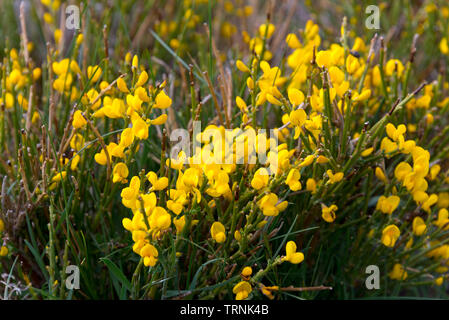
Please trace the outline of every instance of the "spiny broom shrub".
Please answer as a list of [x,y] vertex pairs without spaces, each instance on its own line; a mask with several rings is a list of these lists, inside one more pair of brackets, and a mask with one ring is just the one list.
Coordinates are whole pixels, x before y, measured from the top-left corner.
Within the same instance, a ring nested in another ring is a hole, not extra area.
[[[363,29],[363,5],[354,3],[351,10],[338,1],[333,5],[287,2],[279,8],[264,2],[255,8],[242,1],[73,1],[81,7],[81,30],[73,31],[64,28],[65,3],[54,0],[20,3],[11,0],[0,3],[4,18],[17,16],[16,28],[4,28],[1,57],[0,170],[2,177],[0,221],[2,292],[4,298],[50,299],[123,298],[140,299],[251,299],[395,297],[400,295],[445,297],[449,256],[448,100],[446,74],[449,7],[429,1],[419,5],[380,2],[382,26],[392,27],[375,31]],[[373,264],[381,269],[380,290],[367,290],[365,269]],[[80,271],[80,289],[66,289],[67,266],[76,264]],[[292,20],[298,12],[310,14],[308,19]],[[178,138],[189,144],[181,151]],[[402,21],[400,27],[393,27],[393,20]]]

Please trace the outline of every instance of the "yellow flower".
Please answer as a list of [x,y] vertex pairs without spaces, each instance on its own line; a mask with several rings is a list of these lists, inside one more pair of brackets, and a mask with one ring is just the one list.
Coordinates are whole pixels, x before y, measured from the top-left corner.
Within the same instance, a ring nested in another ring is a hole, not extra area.
[[149,218],[149,224],[151,229],[160,230],[164,230],[169,228],[171,223],[171,217],[169,213],[162,207],[157,206],[152,210],[151,215]]
[[156,263],[158,259],[157,260],[158,255],[158,251],[157,250],[154,246],[150,244],[147,244],[143,246],[140,251],[140,256],[144,258],[144,265],[147,266],[153,267]]
[[389,225],[383,229],[382,234],[381,242],[386,246],[389,247],[394,247],[395,244],[400,235],[400,231],[398,227],[396,225],[392,224],[393,225]]
[[148,78],[148,73],[146,71],[142,71],[142,73],[140,74],[138,79],[135,85],[135,87],[140,87],[144,85],[147,81],[149,77]]
[[113,183],[122,182],[120,183],[125,183],[127,182],[126,179],[128,176],[129,172],[128,168],[125,163],[121,162],[119,162],[114,166],[113,173]]
[[312,164],[315,158],[315,155],[310,155],[306,157],[298,166],[300,168],[308,166]]
[[124,93],[129,93],[129,90],[126,83],[123,79],[123,78],[120,77],[117,81],[117,86],[120,91]]
[[395,70],[397,70],[397,73],[398,77],[401,77],[402,73],[403,73],[404,67],[401,61],[397,59],[392,59],[388,61],[385,67],[385,74],[388,76],[392,76]]
[[402,136],[402,140],[404,138],[403,135],[406,131],[407,130],[405,125],[401,124],[396,128],[393,124],[389,123],[386,126],[386,131],[388,136],[394,141],[399,141],[399,140]]
[[248,278],[249,277],[252,275],[252,271],[253,272],[251,267],[247,266],[248,267],[244,267],[241,273],[242,277]]
[[251,181],[251,185],[255,190],[259,190],[267,186],[269,182],[269,177],[267,169],[263,168],[259,168],[255,173],[252,180]]
[[387,197],[383,196],[379,197],[377,204],[376,209],[386,214],[392,214],[392,213],[398,206],[400,202],[400,198],[397,196],[393,195],[389,197]]
[[438,217],[437,221],[433,222],[436,225],[440,228],[444,228],[444,230],[449,230],[449,213],[447,209],[443,208],[439,210]]
[[173,219],[173,224],[174,224],[176,228],[177,234],[180,234],[183,230],[186,223],[185,219],[185,215],[183,215],[183,216],[176,219]]
[[424,221],[421,217],[415,217],[412,224],[413,232],[415,235],[420,236],[427,232],[427,227]]
[[368,148],[361,153],[361,154],[362,157],[366,157],[370,155],[370,153],[371,155],[374,149],[371,147],[369,148]]
[[293,241],[288,241],[286,245],[286,256],[282,258],[282,261],[288,261],[293,264],[297,264],[301,263],[304,259],[304,254],[301,252],[296,252],[297,248],[296,243]]
[[307,191],[311,191],[312,193],[312,194],[316,192],[316,188],[317,184],[315,180],[313,178],[309,178],[306,182],[306,189]]
[[155,101],[156,103],[155,107],[161,109],[165,109],[171,106],[172,102],[171,98],[170,97],[166,95],[164,91],[160,91],[156,97]]
[[129,146],[133,143],[134,139],[134,134],[132,128],[127,128],[123,130],[121,134],[120,141],[119,145],[125,148]]
[[0,233],[4,231],[5,227],[4,229],[4,223],[2,219],[0,219]]
[[261,209],[264,215],[269,216],[276,216],[281,212],[285,210],[289,202],[285,201],[278,203],[278,197],[275,193],[270,193],[266,195],[258,202],[258,205]]
[[408,275],[404,268],[401,264],[396,263],[393,268],[393,270],[389,273],[389,277],[394,280],[404,280],[406,279]]
[[329,207],[323,204],[322,207],[322,217],[326,222],[331,223],[336,219],[335,211],[339,210],[337,209],[339,208],[335,205],[334,204]]
[[265,286],[261,284],[261,292],[271,300],[275,298],[274,297],[272,293],[272,291],[277,291],[279,290],[279,286]]
[[240,60],[237,60],[236,62],[236,66],[241,72],[245,72],[250,73],[250,69]]
[[268,26],[266,24],[262,24],[259,28],[259,36],[262,38],[264,38],[266,34],[266,40],[267,39],[271,38],[271,37],[275,30],[275,26],[273,24],[269,23]]
[[377,178],[385,183],[389,182],[388,181],[383,171],[380,167],[376,167],[375,172],[375,174]]
[[87,123],[86,119],[85,119],[80,110],[76,110],[73,117],[73,121],[72,124],[75,129],[81,128],[85,126]]
[[218,222],[214,222],[212,225],[210,230],[212,238],[218,243],[222,243],[225,242],[226,238],[226,233],[225,228],[222,223]]
[[295,88],[290,88],[288,91],[288,96],[290,103],[294,106],[298,106],[303,102],[305,98],[303,93],[299,90]]
[[157,174],[154,172],[150,171],[146,176],[148,180],[152,185],[151,191],[158,191],[163,190],[168,187],[168,179],[169,178],[165,177],[158,178]]
[[336,172],[335,174],[331,171],[333,170],[327,170],[326,172],[329,177],[329,179],[328,183],[333,184],[338,182],[342,180],[344,176],[343,172]]
[[299,180],[301,177],[299,170],[295,169],[291,169],[288,174],[286,179],[285,182],[289,186],[292,191],[296,191],[301,190],[302,186],[301,187],[301,183]]
[[96,66],[88,66],[87,71],[88,78],[91,79],[91,83],[96,83],[102,74],[102,70],[99,66],[95,65]]
[[251,292],[252,290],[251,284],[249,282],[245,281],[242,281],[233,287],[233,293],[236,294],[236,300],[243,300],[247,298]]
[[148,126],[144,120],[138,116],[137,116],[135,120],[133,122],[133,126],[132,128],[134,136],[142,140],[144,140],[148,138],[148,130],[149,130]]
[[3,257],[7,255],[9,251],[7,247],[5,246],[1,246],[0,251],[0,257]]

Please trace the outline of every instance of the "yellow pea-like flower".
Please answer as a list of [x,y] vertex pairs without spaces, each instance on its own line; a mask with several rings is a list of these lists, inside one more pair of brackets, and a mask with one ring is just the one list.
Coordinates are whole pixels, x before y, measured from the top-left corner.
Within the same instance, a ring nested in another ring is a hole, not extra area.
[[156,104],[155,106],[156,108],[165,109],[171,106],[172,102],[172,99],[163,91],[162,91],[158,93],[155,100]]
[[129,173],[128,167],[127,167],[125,163],[121,162],[119,162],[114,166],[113,173],[113,183],[121,182],[122,183],[126,183],[126,178],[128,177]]
[[246,281],[242,281],[233,287],[233,293],[236,294],[236,300],[243,300],[247,298],[252,291],[252,288],[250,283]]
[[219,222],[214,222],[212,225],[210,230],[212,238],[218,243],[222,243],[225,242],[226,238],[226,233],[225,228],[223,224]]
[[78,129],[84,127],[87,123],[86,119],[85,119],[80,110],[76,110],[73,117],[73,121],[72,124],[75,129]]
[[421,217],[415,217],[412,224],[413,232],[415,235],[420,236],[426,233],[427,229],[427,227],[424,221]]
[[135,87],[140,87],[144,85],[147,81],[149,77],[147,72],[146,71],[142,71],[142,73],[140,74],[138,79],[135,85]]
[[394,247],[395,244],[400,235],[400,231],[398,227],[396,225],[392,224],[393,225],[389,225],[383,229],[382,234],[381,242],[386,246],[389,247]]
[[334,174],[330,169],[326,171],[327,175],[328,175],[329,179],[328,183],[333,184],[339,182],[343,179],[344,175],[344,173],[342,172],[337,172]]
[[117,86],[120,91],[124,93],[129,93],[129,90],[126,83],[123,79],[123,78],[120,77],[117,81]]
[[293,264],[297,264],[301,263],[304,259],[304,254],[301,252],[297,252],[297,246],[295,242],[293,241],[288,241],[286,245],[286,256],[282,258],[282,261],[287,261]]
[[300,173],[298,169],[291,169],[288,174],[286,179],[285,182],[289,187],[292,191],[296,191],[301,190],[302,186],[300,181],[299,180],[301,177]]
[[397,196],[393,195],[388,197],[382,196],[379,198],[377,204],[376,209],[386,214],[392,214],[392,213],[398,206],[400,202],[400,198]]
[[338,207],[337,206],[333,204],[329,207],[323,204],[322,207],[322,217],[326,222],[331,223],[336,219],[336,215],[335,213],[338,209]]
[[408,275],[404,268],[401,264],[397,263],[396,263],[393,268],[391,272],[388,274],[391,279],[396,280],[405,280],[408,276]]

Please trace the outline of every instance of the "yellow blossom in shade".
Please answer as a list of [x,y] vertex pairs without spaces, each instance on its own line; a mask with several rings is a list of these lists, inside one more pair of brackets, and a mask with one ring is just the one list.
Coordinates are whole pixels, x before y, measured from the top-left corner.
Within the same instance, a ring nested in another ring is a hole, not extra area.
[[316,192],[317,183],[316,182],[313,178],[309,178],[306,182],[306,189],[307,191],[311,191],[312,193],[312,194]]
[[113,173],[113,183],[122,182],[120,183],[124,183],[128,182],[126,180],[127,176],[128,178],[129,172],[128,168],[125,163],[121,162],[119,162],[114,166]]
[[235,240],[240,241],[241,241],[242,237],[241,232],[238,230],[237,229],[234,233],[234,236]]
[[0,233],[4,231],[5,227],[4,228],[4,223],[2,219],[0,219]]
[[439,48],[441,52],[442,53],[446,55],[448,55],[449,53],[449,48],[447,38],[443,37],[445,38],[442,38],[439,44]]
[[120,77],[117,81],[117,86],[120,91],[124,93],[129,93],[129,90],[126,83],[123,79],[123,78]]
[[337,209],[339,208],[335,205],[334,204],[329,207],[325,206],[327,205],[322,204],[322,217],[326,222],[331,223],[336,219],[335,211],[339,210]]
[[383,196],[379,197],[376,207],[376,209],[386,214],[392,214],[392,213],[398,206],[400,202],[400,198],[397,196],[393,195],[388,197]]
[[150,171],[146,176],[148,180],[152,185],[152,189],[150,190],[158,191],[162,190],[168,187],[168,179],[169,178],[165,177],[158,178],[157,174],[154,172]]
[[158,93],[155,100],[156,104],[155,107],[161,109],[165,109],[171,106],[172,102],[172,99],[168,96],[166,95],[164,91],[162,91]]
[[86,119],[85,119],[80,110],[76,110],[73,116],[73,121],[72,123],[73,127],[77,129],[80,128],[84,127],[87,123]]
[[60,181],[65,179],[67,174],[66,170],[61,172],[57,173],[52,177],[51,181],[54,182],[60,182]]
[[8,255],[9,251],[7,247],[5,246],[1,246],[0,251],[0,257],[3,257]]
[[404,268],[401,264],[397,263],[396,263],[393,268],[391,272],[388,274],[391,279],[396,280],[404,280],[406,279],[408,275]]
[[278,214],[286,209],[288,205],[288,201],[285,201],[278,203],[278,197],[275,193],[270,193],[266,195],[258,202],[259,209],[260,208],[265,216],[277,216]]
[[386,246],[389,247],[394,247],[395,244],[400,235],[400,231],[398,227],[396,225],[392,224],[393,225],[389,225],[383,229],[382,234],[381,242]]
[[387,178],[384,173],[382,169],[380,167],[376,167],[375,172],[375,174],[377,178],[385,183],[389,182],[388,181]]
[[372,153],[374,149],[371,147],[366,149],[361,153],[361,154],[362,157],[366,157],[372,154]]
[[225,242],[226,238],[226,233],[225,228],[222,223],[218,222],[214,222],[212,225],[210,230],[212,238],[218,243],[222,243]]
[[421,217],[415,217],[412,224],[413,232],[415,235],[420,236],[426,233],[427,229],[427,227],[424,221]]
[[76,170],[80,160],[81,159],[79,155],[77,153],[72,159],[71,164],[70,162],[70,167],[72,171],[75,171]]
[[70,147],[77,151],[81,150],[84,146],[85,141],[83,135],[79,134],[81,133],[77,133],[75,134],[74,134],[70,141]]
[[336,172],[335,174],[331,171],[333,170],[327,170],[326,172],[329,178],[329,179],[328,183],[333,184],[339,182],[343,179],[344,175],[343,172]]
[[287,261],[293,264],[297,264],[301,263],[304,259],[304,254],[301,252],[297,252],[297,246],[295,242],[293,241],[288,241],[286,245],[286,256],[282,258],[282,261]]
[[285,182],[290,188],[292,191],[296,191],[301,190],[302,186],[301,187],[301,183],[299,180],[301,177],[300,173],[298,169],[291,169],[288,174],[286,179]]
[[443,284],[444,278],[442,277],[437,277],[439,278],[435,279],[435,283],[437,286],[441,286]]
[[179,234],[183,231],[183,230],[185,226],[186,222],[185,215],[182,216],[178,218],[174,219],[173,218],[173,223],[175,226],[178,235]]
[[233,287],[233,293],[236,294],[236,300],[243,300],[247,298],[251,292],[252,290],[251,284],[249,282],[245,281],[241,281]]
[[256,171],[252,180],[251,181],[251,185],[254,189],[259,190],[267,186],[269,182],[269,179],[268,170],[262,167],[263,168],[260,168]]
[[261,289],[260,287],[261,292],[271,300],[275,298],[274,297],[272,293],[273,291],[277,291],[279,290],[279,286],[267,286],[261,285]]
[[242,276],[248,278],[246,277],[250,277],[252,275],[252,271],[253,272],[251,267],[247,266],[248,267],[244,267],[241,273]]
[[330,160],[326,157],[322,155],[321,155],[316,159],[316,163],[323,164],[330,162],[328,161]]
[[158,252],[156,248],[152,245],[150,244],[145,244],[140,250],[140,254],[142,258],[143,256],[144,261],[144,265],[148,267],[148,266],[153,267],[157,262]]
[[438,219],[435,221],[433,223],[440,228],[444,228],[444,230],[449,230],[449,212],[447,209],[443,208],[439,210],[438,215]]

